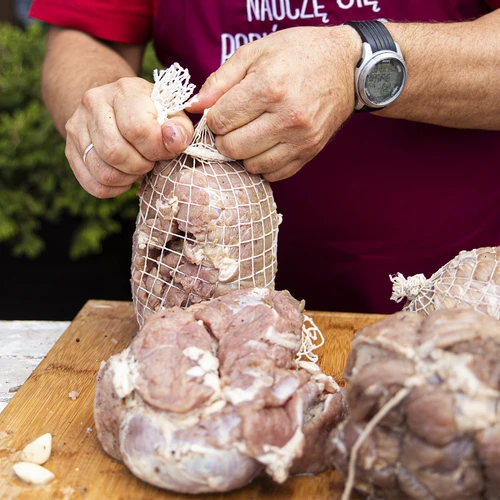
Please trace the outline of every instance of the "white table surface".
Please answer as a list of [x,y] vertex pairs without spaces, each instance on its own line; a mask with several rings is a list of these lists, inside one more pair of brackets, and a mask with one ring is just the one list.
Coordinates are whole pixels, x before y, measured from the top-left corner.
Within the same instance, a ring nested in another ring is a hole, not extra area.
[[26,380],[66,329],[70,326],[70,321],[0,321],[0,412],[4,409],[17,390]]

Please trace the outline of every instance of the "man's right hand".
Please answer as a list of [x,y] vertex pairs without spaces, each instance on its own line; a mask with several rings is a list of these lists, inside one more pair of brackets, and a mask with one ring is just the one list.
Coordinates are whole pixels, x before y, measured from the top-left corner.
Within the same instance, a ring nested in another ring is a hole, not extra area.
[[[152,169],[156,161],[171,159],[187,147],[193,135],[193,126],[189,118],[182,112],[169,118],[161,127],[157,120],[157,111],[151,98],[152,84],[141,78],[130,77],[120,79],[115,82],[88,90],[83,96],[80,104],[66,124],[66,155],[75,176],[84,189],[98,198],[107,198],[116,196],[128,190],[135,182]],[[90,144],[94,145],[88,152],[84,163],[83,158],[84,151]]]

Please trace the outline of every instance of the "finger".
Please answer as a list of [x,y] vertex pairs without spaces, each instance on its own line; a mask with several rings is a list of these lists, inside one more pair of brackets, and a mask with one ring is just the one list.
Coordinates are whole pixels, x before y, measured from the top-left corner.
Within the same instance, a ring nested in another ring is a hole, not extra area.
[[284,167],[279,170],[269,173],[261,175],[269,182],[275,182],[289,178],[296,174],[305,164],[299,160],[295,160],[289,163]]
[[139,79],[133,79],[132,82],[123,82],[114,100],[115,117],[118,129],[124,138],[137,149],[142,156],[148,160],[155,161],[169,159],[186,148],[193,134],[193,125],[187,116],[181,112],[173,116],[166,125],[161,126],[157,119],[158,113],[151,97],[152,84]]
[[194,131],[194,127],[192,122],[184,112],[180,112],[170,117],[166,120],[162,126],[162,138],[165,146],[171,153],[178,154],[183,152],[191,142]]
[[108,119],[115,122],[116,131],[142,155],[148,161],[154,161],[165,159],[172,155],[166,149],[162,139],[161,127],[157,120],[157,110],[150,96],[153,86],[150,82],[141,79],[129,78],[124,78],[116,82],[117,89],[110,107],[115,117],[109,115]]
[[139,175],[125,173],[110,165],[99,157],[96,147],[94,146],[88,153],[84,163],[92,178],[104,186],[111,187],[125,187],[130,186],[139,179],[142,177]]
[[285,144],[279,144],[258,155],[243,161],[245,167],[251,174],[260,174],[267,180],[271,182],[282,180],[292,176],[300,170],[305,163],[305,159],[299,157],[296,150]]
[[201,113],[207,108],[213,106],[222,95],[244,79],[250,67],[252,58],[254,51],[243,45],[221,66],[213,73],[209,76],[196,96],[192,101],[188,111],[195,113]]
[[264,113],[251,122],[224,135],[216,136],[215,140],[218,151],[228,157],[243,160],[257,156],[271,149],[278,144],[282,144],[295,154],[300,150],[303,157],[312,158],[326,143],[331,134],[327,128],[322,126],[323,121],[316,112],[309,110],[268,112]]
[[80,155],[80,148],[75,148],[75,144],[71,141],[68,141],[66,145],[66,155],[75,177],[82,187],[90,194],[98,198],[110,198],[115,197],[129,190],[132,186],[132,184],[123,186],[106,186],[94,179],[85,165],[81,156]]
[[274,110],[283,101],[284,93],[276,86],[267,86],[261,77],[257,77],[254,73],[246,76],[244,80],[229,90],[211,107],[207,114],[207,123],[210,129],[217,135],[223,135],[247,124],[256,119],[267,111]]
[[[89,125],[90,141],[94,144],[94,148],[100,158],[107,164],[124,173],[136,176],[144,174],[150,171],[154,167],[154,162],[146,158],[129,142],[124,137],[118,127],[114,111],[111,106],[107,105],[101,107]],[[159,124],[158,125],[158,133],[160,133]]]
[[286,139],[290,140],[290,134],[283,134],[283,127],[279,127],[277,123],[279,119],[276,114],[270,113],[264,113],[251,122],[224,135],[218,136],[215,138],[217,150],[227,157],[242,160],[257,156],[273,147]]

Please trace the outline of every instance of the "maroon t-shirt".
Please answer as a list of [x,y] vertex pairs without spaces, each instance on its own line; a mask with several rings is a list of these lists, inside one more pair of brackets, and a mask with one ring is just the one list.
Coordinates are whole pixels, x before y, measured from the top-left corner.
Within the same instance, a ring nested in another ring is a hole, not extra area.
[[[390,301],[391,289],[389,275],[401,272],[405,275],[424,273],[428,277],[463,249],[500,245],[500,132],[456,129],[378,117],[365,113],[352,116],[320,154],[293,177],[273,184],[278,210],[284,217],[279,231],[277,288],[289,290],[297,299],[305,299],[307,309],[388,313],[400,309],[401,305]],[[429,3],[418,0],[175,0],[135,0],[127,2],[115,0],[33,0],[32,15],[47,22],[86,30],[99,37],[122,42],[141,43],[153,38],[160,60],[167,66],[176,61],[189,69],[197,86],[241,45],[277,30],[298,25],[334,25],[350,20],[384,19],[399,21],[456,21],[476,18],[500,6],[500,0],[435,0]]]

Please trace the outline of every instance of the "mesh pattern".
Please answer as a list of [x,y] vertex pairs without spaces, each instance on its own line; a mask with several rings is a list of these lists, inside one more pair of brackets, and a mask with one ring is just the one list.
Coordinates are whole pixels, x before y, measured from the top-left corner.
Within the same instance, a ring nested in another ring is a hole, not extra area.
[[145,177],[139,191],[140,201],[133,242],[132,279],[132,293],[137,317],[140,325],[153,312],[172,306],[185,306],[227,293],[231,290],[255,286],[274,288],[274,280],[277,269],[277,234],[280,221],[270,186],[262,177],[250,174],[237,162],[208,162],[183,153],[171,162],[159,162],[150,174]]
[[399,273],[395,276],[390,276],[393,283],[393,293],[390,299],[400,302],[405,296],[408,300],[402,310],[420,312],[427,314],[438,309],[465,307],[479,311],[494,317],[500,320],[500,247],[484,247],[468,251],[462,251],[453,259],[441,268],[428,279],[421,275],[417,275],[406,279]]
[[[271,187],[262,177],[248,173],[241,164],[220,154],[215,147],[215,138],[206,123],[206,111],[195,129],[193,140],[184,153],[169,162],[158,162],[150,173],[144,177],[139,190],[139,208],[133,240],[131,275],[132,295],[137,318],[140,327],[151,313],[174,306],[185,307],[241,288],[256,287],[274,288],[274,280],[277,269],[277,234],[281,216],[277,213]],[[152,98],[158,112],[158,122],[163,123],[166,118],[185,108],[194,88],[190,82],[189,71],[175,63],[165,70],[155,71]]]

